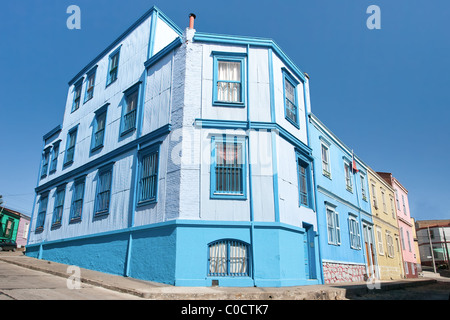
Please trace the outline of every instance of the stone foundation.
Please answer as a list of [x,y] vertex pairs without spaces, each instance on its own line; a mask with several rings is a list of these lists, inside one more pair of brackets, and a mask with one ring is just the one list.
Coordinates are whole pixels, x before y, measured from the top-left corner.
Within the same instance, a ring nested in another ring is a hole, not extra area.
[[365,265],[340,264],[338,263],[324,262],[323,265],[324,280],[326,284],[342,282],[364,282],[364,275],[366,272]]

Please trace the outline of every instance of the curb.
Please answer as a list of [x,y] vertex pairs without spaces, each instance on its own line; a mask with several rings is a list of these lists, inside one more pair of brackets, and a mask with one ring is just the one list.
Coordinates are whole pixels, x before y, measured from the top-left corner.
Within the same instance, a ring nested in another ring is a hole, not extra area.
[[[129,294],[142,298],[152,300],[347,300],[352,297],[368,294],[436,283],[437,279],[420,279],[389,282],[379,282],[371,286],[364,283],[347,283],[327,285],[319,285],[284,287],[272,287],[268,288],[260,287],[237,288],[227,287],[179,287],[147,281],[143,281],[118,275],[113,275],[91,270],[80,268],[80,282],[87,284],[102,287],[106,289]],[[0,257],[1,261],[37,271],[43,272],[68,279],[71,274],[67,273],[67,265],[45,260],[40,260],[24,256],[6,256]]]

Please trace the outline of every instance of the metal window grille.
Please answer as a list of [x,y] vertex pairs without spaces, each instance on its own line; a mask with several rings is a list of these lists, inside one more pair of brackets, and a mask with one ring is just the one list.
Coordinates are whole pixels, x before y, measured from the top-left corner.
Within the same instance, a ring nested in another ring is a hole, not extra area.
[[209,261],[208,276],[249,276],[248,259],[248,245],[240,241],[234,240],[220,240],[209,245],[209,256],[208,263]]
[[139,201],[147,201],[156,199],[157,182],[158,164],[158,152],[153,153],[148,155],[142,158],[141,164],[142,166],[141,171],[140,188],[140,192]]
[[136,122],[136,114],[137,114],[136,110],[138,94],[138,91],[135,91],[135,92],[129,95],[126,99],[126,111],[124,115],[123,124],[123,130],[121,131],[125,132],[134,128],[135,128]]
[[242,144],[238,143],[232,143],[218,142],[216,145],[216,154],[215,177],[215,193],[224,194],[243,194],[243,174],[242,151]]

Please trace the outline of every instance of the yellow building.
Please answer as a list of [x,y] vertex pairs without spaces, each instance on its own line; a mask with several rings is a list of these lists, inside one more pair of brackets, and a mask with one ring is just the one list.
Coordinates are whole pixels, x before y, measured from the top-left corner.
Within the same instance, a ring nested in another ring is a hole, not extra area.
[[375,240],[377,255],[377,259],[378,275],[380,280],[391,280],[402,279],[404,275],[402,256],[400,247],[399,232],[396,215],[395,204],[395,195],[394,191],[390,185],[368,166],[368,180],[372,214],[374,226]]

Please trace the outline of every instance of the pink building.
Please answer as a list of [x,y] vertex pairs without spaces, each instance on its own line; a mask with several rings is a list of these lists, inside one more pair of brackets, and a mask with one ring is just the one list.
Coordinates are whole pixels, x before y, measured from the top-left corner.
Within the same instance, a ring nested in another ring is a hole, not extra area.
[[408,191],[397,179],[393,177],[391,173],[377,172],[380,176],[392,186],[395,192],[397,219],[401,243],[399,244],[403,259],[404,273],[407,278],[414,278],[418,277],[418,266],[414,242],[414,234],[413,230],[414,226],[411,219],[408,198]]
[[27,242],[28,233],[30,224],[30,217],[20,213],[20,217],[19,224],[17,232],[16,241],[18,248],[22,248],[26,246]]

